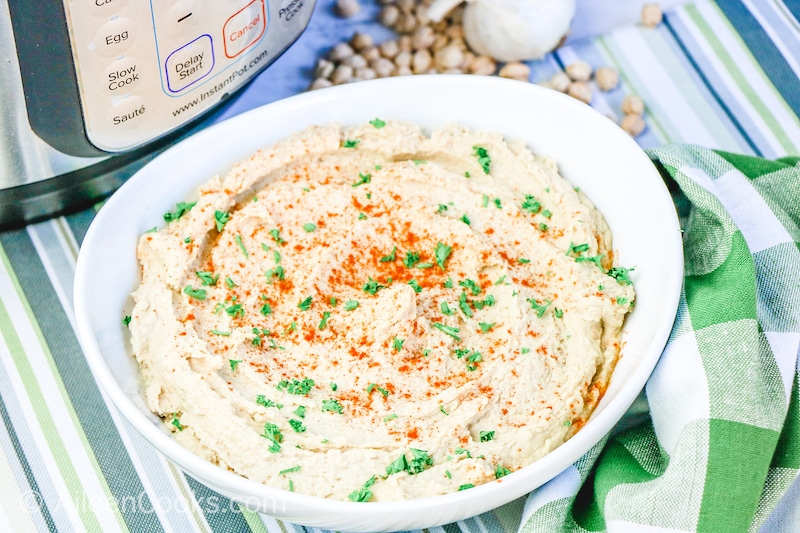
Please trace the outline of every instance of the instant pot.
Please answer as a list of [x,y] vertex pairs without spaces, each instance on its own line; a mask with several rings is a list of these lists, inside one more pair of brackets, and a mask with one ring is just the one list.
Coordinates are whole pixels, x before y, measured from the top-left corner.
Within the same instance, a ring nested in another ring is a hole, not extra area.
[[0,226],[26,223],[88,205],[112,192],[130,175],[171,142],[211,121],[223,103],[287,49],[305,29],[314,7],[314,0],[85,0],[0,0]]

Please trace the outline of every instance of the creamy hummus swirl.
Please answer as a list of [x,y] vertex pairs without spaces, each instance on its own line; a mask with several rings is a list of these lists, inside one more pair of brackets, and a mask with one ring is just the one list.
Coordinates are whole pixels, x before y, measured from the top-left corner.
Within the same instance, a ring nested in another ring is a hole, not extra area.
[[584,423],[605,387],[619,353],[621,327],[635,295],[624,268],[613,269],[611,234],[601,215],[582,194],[559,176],[555,162],[501,136],[450,125],[425,136],[419,127],[401,122],[376,120],[360,127],[316,126],[258,152],[201,188],[195,202],[179,204],[167,227],[141,237],[138,252],[143,272],[130,323],[133,352],[139,363],[147,405],[184,446],[216,464],[258,482],[321,497],[362,501],[402,500],[452,492],[488,482],[526,466],[561,444]]

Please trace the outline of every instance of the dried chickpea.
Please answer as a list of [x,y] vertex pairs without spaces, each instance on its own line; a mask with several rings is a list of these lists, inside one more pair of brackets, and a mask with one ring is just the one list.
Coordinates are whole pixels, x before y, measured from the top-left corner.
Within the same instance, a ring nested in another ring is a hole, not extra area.
[[587,62],[579,60],[569,65],[565,69],[565,71],[570,78],[574,81],[582,82],[586,82],[590,80],[592,73],[592,68]]
[[480,75],[493,75],[496,71],[497,65],[495,60],[491,57],[487,55],[481,55],[474,58],[474,60],[469,63],[467,71],[473,74]]
[[640,115],[644,114],[644,104],[641,98],[636,95],[627,95],[623,100],[621,107],[623,113],[627,115],[631,114]]
[[451,44],[441,49],[436,51],[434,56],[436,68],[443,71],[446,70],[459,68],[463,60],[463,53],[457,45]]
[[362,51],[373,46],[373,38],[368,34],[360,32],[355,32],[350,41],[350,46],[356,51]]
[[596,84],[601,91],[606,92],[613,90],[619,85],[619,77],[617,71],[613,67],[607,66],[602,66],[597,69],[595,73],[595,80]]
[[417,27],[417,21],[414,15],[401,13],[398,18],[397,22],[394,27],[394,28],[398,33],[407,34],[413,33]]
[[436,39],[433,29],[429,26],[421,26],[415,30],[411,38],[412,49],[416,50],[429,49],[434,43]]
[[401,52],[406,51],[404,52],[409,52],[413,51],[411,41],[411,37],[408,35],[402,35],[398,40],[398,47]]
[[349,66],[355,69],[363,68],[367,67],[368,62],[363,56],[359,55],[354,55],[344,59],[340,64]]
[[413,73],[410,67],[408,66],[398,66],[395,71],[395,76],[399,76],[412,75]]
[[323,78],[316,78],[312,83],[309,88],[309,90],[315,90],[324,88],[332,86],[334,84],[330,80]]
[[329,55],[329,59],[334,62],[339,62],[345,59],[354,55],[354,51],[350,45],[346,43],[339,43],[330,51]]
[[641,115],[635,114],[626,114],[620,123],[620,127],[626,132],[634,138],[643,132],[646,126],[645,122]]
[[586,81],[573,81],[569,86],[567,90],[567,94],[585,103],[589,104],[592,99],[592,92],[591,87]]
[[333,72],[335,68],[334,63],[325,59],[321,58],[317,61],[314,71],[314,78],[329,78]]
[[530,67],[524,63],[518,62],[507,62],[501,69],[499,73],[500,77],[518,80],[521,81],[528,81],[530,74]]
[[426,72],[431,68],[432,64],[432,57],[430,53],[427,49],[422,49],[415,52],[412,59],[412,69],[415,74],[418,74]]
[[331,76],[330,81],[337,85],[347,83],[351,81],[353,77],[354,71],[353,67],[346,65],[338,65],[335,69]]
[[335,4],[334,9],[335,14],[343,18],[348,18],[353,16],[359,12],[361,7],[358,0],[336,0]]
[[360,52],[360,55],[368,61],[372,61],[381,58],[381,54],[377,47],[374,46],[369,48],[365,49]]
[[406,51],[402,51],[395,56],[394,61],[395,65],[399,67],[408,67],[411,65],[413,57],[411,53]]
[[661,7],[656,3],[648,3],[643,6],[641,14],[641,21],[644,26],[653,28],[659,25],[663,19],[663,13]]
[[398,54],[399,50],[398,44],[396,40],[387,40],[379,45],[378,48],[380,52],[383,57],[388,59],[392,59]]
[[390,28],[394,27],[397,23],[400,15],[400,11],[398,7],[392,4],[390,4],[382,8],[379,14],[378,19],[381,24],[385,26]]
[[376,77],[380,78],[389,77],[391,76],[395,69],[394,63],[390,60],[386,58],[380,58],[370,63],[371,68],[375,71]]
[[553,89],[560,92],[565,93],[568,89],[571,83],[572,83],[570,78],[564,71],[559,71],[551,77],[548,82],[548,86]]

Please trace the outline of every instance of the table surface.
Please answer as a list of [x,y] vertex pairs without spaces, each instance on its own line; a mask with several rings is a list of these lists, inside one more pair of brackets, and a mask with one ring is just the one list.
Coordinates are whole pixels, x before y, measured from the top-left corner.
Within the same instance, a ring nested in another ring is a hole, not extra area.
[[[179,471],[129,427],[97,388],[75,337],[71,284],[80,243],[96,211],[92,209],[0,234],[0,451],[0,531],[286,531],[306,529],[246,511]],[[595,66],[613,65],[621,72],[621,87],[608,93],[596,93],[591,106],[618,119],[623,96],[634,92],[646,102],[647,130],[636,139],[645,148],[671,143],[688,143],[771,158],[800,154],[800,22],[800,0],[730,0],[660,3],[671,6],[662,25],[652,30],[635,24],[642,1],[601,2],[580,0],[572,35],[563,49],[531,64],[531,82],[539,82],[580,57]],[[345,21],[332,15],[331,2],[320,0],[307,30],[288,52],[254,81],[222,115],[222,119],[307,89],[315,59],[357,30],[368,32],[379,42],[393,35],[374,21],[378,5],[366,2],[358,15]],[[517,531],[524,498],[492,512],[430,531]],[[800,487],[796,481],[790,497],[779,508],[769,531],[792,531],[800,521]]]

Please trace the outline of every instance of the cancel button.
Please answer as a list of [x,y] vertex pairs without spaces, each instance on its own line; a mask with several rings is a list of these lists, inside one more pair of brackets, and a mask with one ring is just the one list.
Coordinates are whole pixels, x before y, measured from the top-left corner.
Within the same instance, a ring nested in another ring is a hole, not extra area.
[[167,85],[170,92],[176,93],[190,86],[210,74],[214,66],[214,57],[211,36],[206,34],[201,36],[171,53],[166,59],[165,66]]

